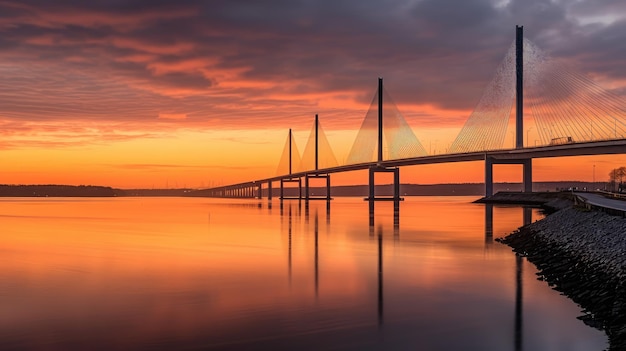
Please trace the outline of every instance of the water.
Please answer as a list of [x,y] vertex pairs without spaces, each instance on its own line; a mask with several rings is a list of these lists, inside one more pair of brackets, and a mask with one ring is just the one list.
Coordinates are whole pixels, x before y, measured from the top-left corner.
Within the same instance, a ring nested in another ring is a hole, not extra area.
[[[226,200],[195,198],[0,199],[0,350],[151,350],[155,349],[276,350],[601,350],[607,347],[606,335],[579,322],[580,308],[536,279],[534,266],[512,254],[508,247],[492,241],[522,225],[524,217],[521,207],[494,207],[491,224],[484,205],[471,204],[471,197],[419,197],[405,200],[395,221],[392,203],[376,203],[375,226],[369,227],[367,203],[359,199],[334,199],[329,210],[324,202],[311,202],[309,208],[297,202],[285,202],[282,210],[277,200],[270,207],[266,200]],[[532,220],[542,217],[533,209]]]

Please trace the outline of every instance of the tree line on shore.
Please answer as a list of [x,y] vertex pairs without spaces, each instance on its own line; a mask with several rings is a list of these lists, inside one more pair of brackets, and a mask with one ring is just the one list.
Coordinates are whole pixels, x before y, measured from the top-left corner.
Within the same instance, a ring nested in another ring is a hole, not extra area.
[[55,185],[51,184],[49,185],[0,185],[0,196],[15,197],[64,197],[68,196],[73,197],[106,197],[119,196],[118,191],[110,187],[85,185],[76,186],[66,185]]
[[626,167],[622,166],[622,167],[615,168],[609,172],[609,186],[613,191],[622,192],[626,192],[626,187],[623,183],[624,178],[626,178]]

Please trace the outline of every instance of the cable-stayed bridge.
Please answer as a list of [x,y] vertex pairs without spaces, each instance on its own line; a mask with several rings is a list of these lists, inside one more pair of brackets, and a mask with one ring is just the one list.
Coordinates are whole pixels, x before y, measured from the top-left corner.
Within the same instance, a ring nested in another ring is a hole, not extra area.
[[[285,183],[296,183],[298,187],[298,199],[331,199],[330,175],[334,173],[369,169],[369,201],[384,200],[400,201],[400,170],[401,166],[485,160],[485,196],[493,195],[493,164],[523,164],[524,191],[532,191],[532,160],[538,158],[626,153],[626,101],[595,83],[583,75],[572,71],[549,57],[530,41],[523,37],[523,27],[517,26],[515,40],[467,121],[445,154],[429,155],[384,88],[383,81],[379,77],[378,88],[345,162],[339,163],[316,115],[309,138],[301,157],[290,129],[277,170],[278,176],[203,190],[204,194],[216,197],[261,197],[265,193],[271,200],[273,183],[280,182],[280,198],[285,200],[284,189]],[[394,193],[392,197],[376,197],[374,177],[377,172],[394,173]],[[310,178],[325,178],[327,190],[324,197],[312,197],[309,191]],[[513,114],[515,119],[514,136],[514,148],[504,147],[508,125]],[[524,144],[524,124],[534,129],[538,136],[533,145],[529,145],[528,134]]]

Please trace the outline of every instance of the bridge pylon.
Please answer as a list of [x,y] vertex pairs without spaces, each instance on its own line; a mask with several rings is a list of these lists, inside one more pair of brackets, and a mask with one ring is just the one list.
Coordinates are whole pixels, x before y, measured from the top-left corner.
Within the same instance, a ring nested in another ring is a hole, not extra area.
[[[516,26],[515,56],[516,68],[516,131],[515,148],[520,149],[524,148],[523,139],[523,26]],[[532,157],[513,159],[514,158],[499,159],[485,155],[485,196],[493,196],[493,164],[521,164],[523,167],[523,192],[532,192]]]
[[[373,207],[373,201],[393,201],[398,202],[403,200],[400,196],[400,184],[399,167],[385,167],[381,165],[383,158],[383,82],[383,78],[378,78],[378,150],[377,164],[369,168],[369,196],[365,200],[370,201],[370,207]],[[394,177],[393,190],[393,196],[376,197],[375,192],[375,173],[393,173]]]
[[516,26],[516,47],[515,51],[516,55],[516,103],[516,148],[520,149],[524,147],[523,140],[523,26]]
[[[288,139],[287,144],[288,142],[288,156],[289,160],[288,165],[288,176],[280,179],[280,200],[289,199],[295,199],[302,200],[302,181],[301,177],[297,176],[292,176],[292,166],[293,140],[292,131],[293,130],[289,129]],[[298,183],[298,197],[286,197],[284,193],[284,187],[285,183]]]
[[[315,145],[314,151],[315,173],[306,173],[304,177],[305,178],[304,187],[304,197],[306,203],[310,200],[324,200],[328,201],[332,200],[331,195],[331,190],[330,173],[316,173],[319,169],[319,117],[317,113],[315,117],[314,134],[315,132],[314,139]],[[310,191],[310,179],[326,179],[326,196],[313,196]]]

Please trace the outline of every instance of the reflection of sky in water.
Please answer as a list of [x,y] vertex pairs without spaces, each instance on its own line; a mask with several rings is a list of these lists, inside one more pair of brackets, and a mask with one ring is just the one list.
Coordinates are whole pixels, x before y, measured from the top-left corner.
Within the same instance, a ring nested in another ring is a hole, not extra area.
[[[485,237],[485,213],[483,205],[469,204],[470,198],[435,198],[409,198],[400,205],[399,229],[394,231],[393,204],[376,203],[375,229],[369,230],[367,203],[359,199],[335,199],[328,215],[325,202],[312,202],[309,208],[287,201],[281,211],[278,201],[269,209],[266,201],[160,198],[125,198],[88,201],[64,201],[45,199],[30,201],[0,200],[0,224],[2,228],[0,282],[0,350],[90,348],[97,344],[103,349],[173,349],[195,348],[242,349],[326,349],[515,350],[516,259],[509,248]],[[525,350],[603,350],[606,337],[576,319],[581,309],[536,279],[533,265],[522,261],[522,343]],[[501,237],[522,224],[522,210],[514,207],[493,208],[493,237]]]

